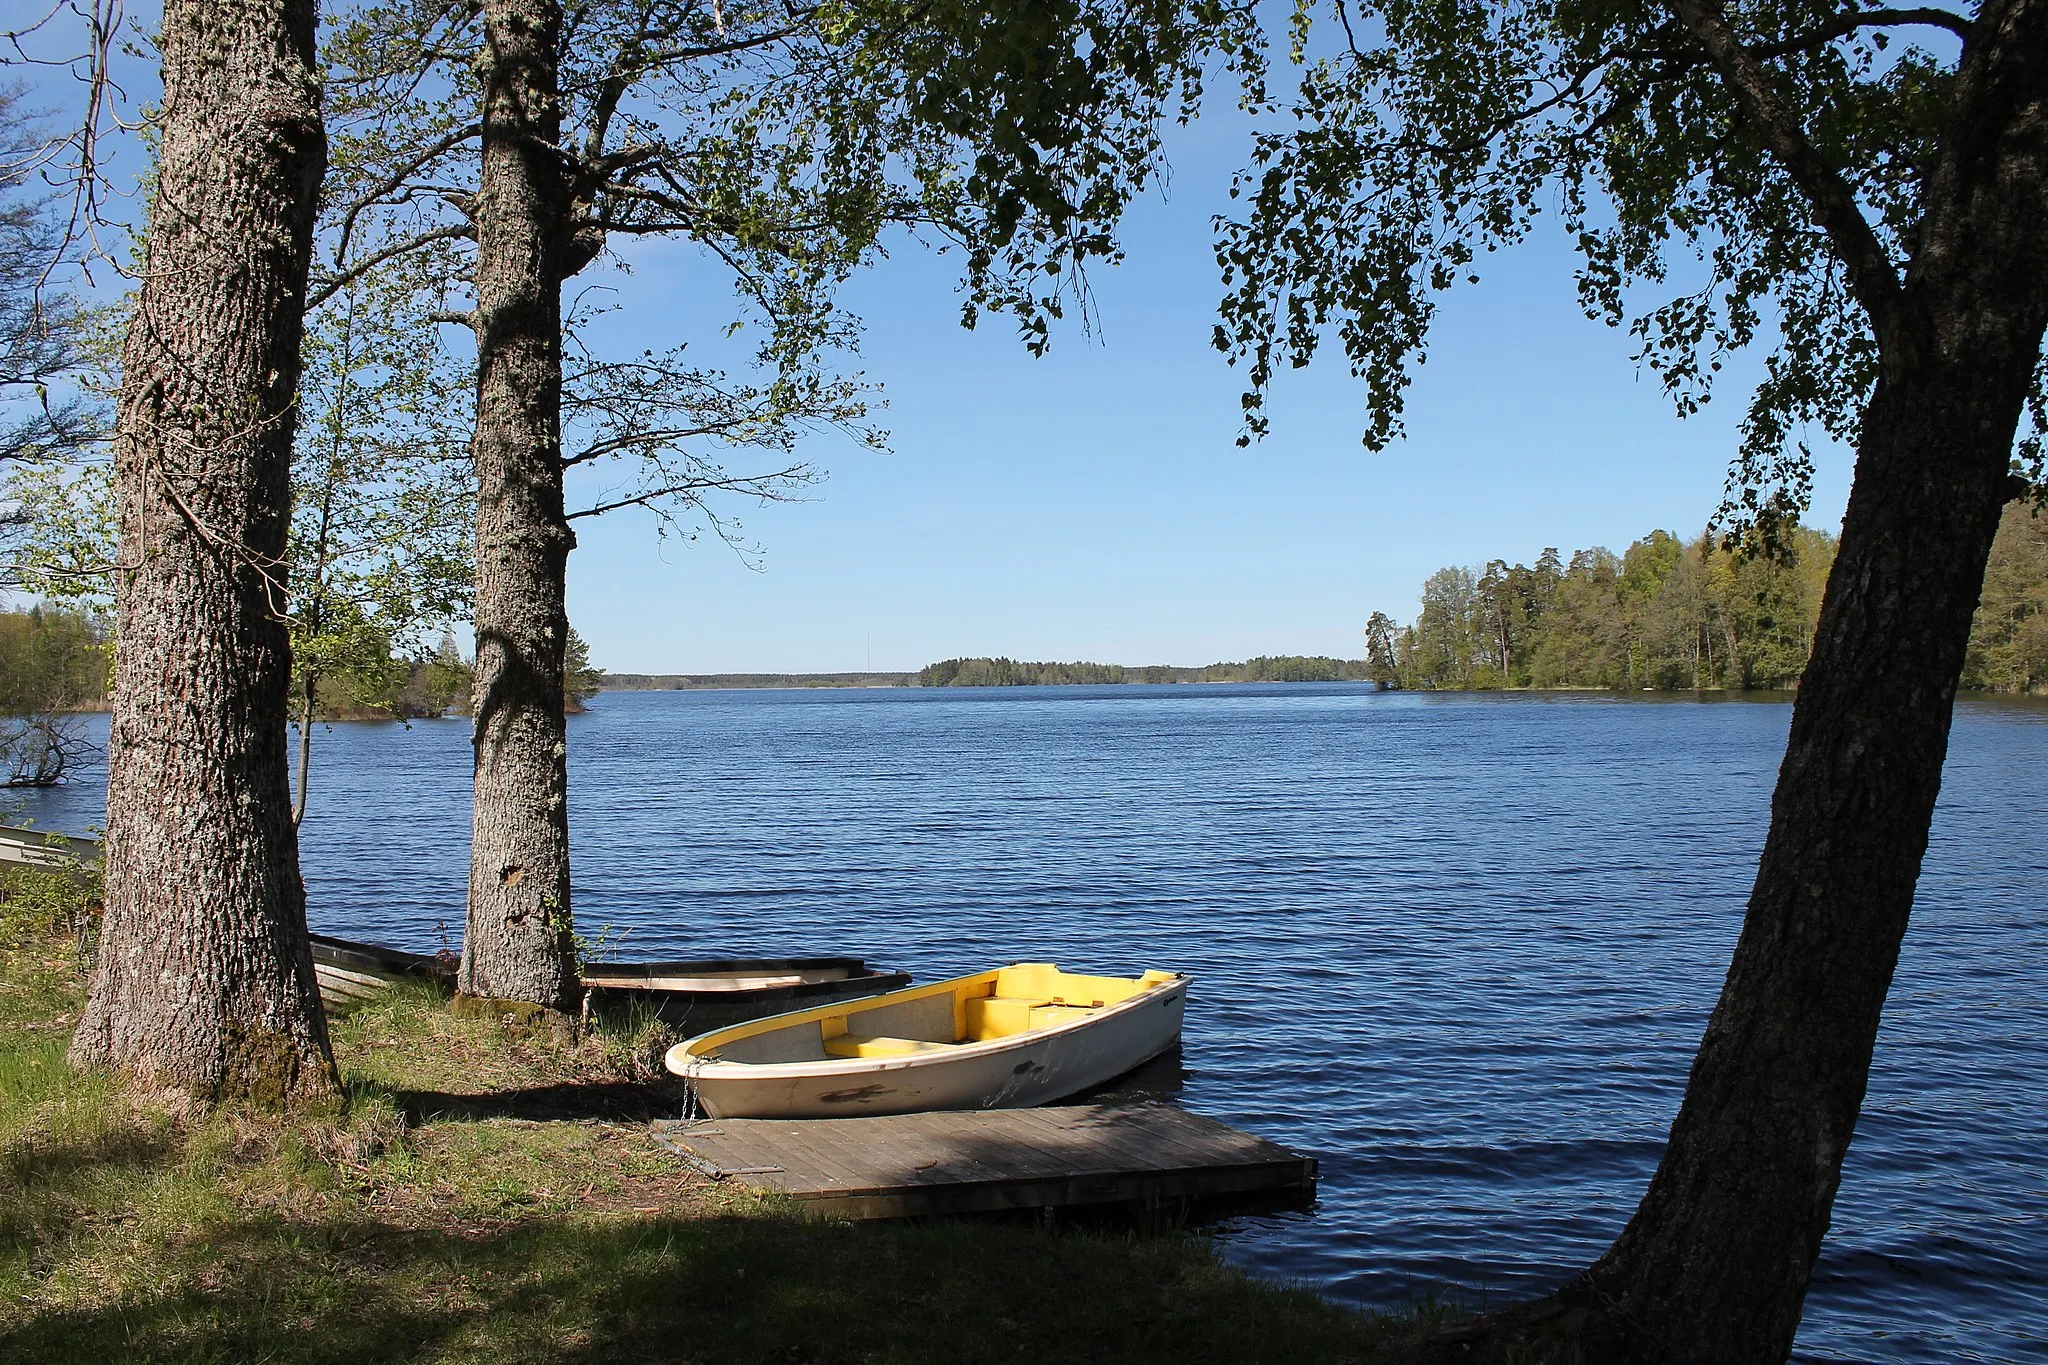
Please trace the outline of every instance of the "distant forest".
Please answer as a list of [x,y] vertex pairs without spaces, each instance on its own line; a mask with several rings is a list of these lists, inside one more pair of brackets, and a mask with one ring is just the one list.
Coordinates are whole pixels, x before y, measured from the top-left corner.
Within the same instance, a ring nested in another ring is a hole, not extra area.
[[602,690],[616,691],[778,688],[884,687],[912,685],[914,675],[901,672],[854,672],[807,674],[743,673],[699,675],[656,675],[606,672],[602,678]]
[[[1757,690],[1795,687],[1804,669],[1836,542],[1826,533],[1794,527],[1786,553],[1775,559],[1731,553],[1704,532],[1688,542],[1659,529],[1617,555],[1599,546],[1564,557],[1547,548],[1533,566],[1494,560],[1479,568],[1445,567],[1425,581],[1419,618],[1406,627],[1375,611],[1366,630],[1366,659],[1344,660],[1323,656],[1270,656],[1191,667],[1021,661],[1003,657],[952,658],[910,673],[853,672],[811,674],[603,675],[604,690],[866,686],[982,687],[1148,683],[1373,681],[1414,690],[1530,688]],[[2048,518],[2017,502],[2007,508],[1992,551],[1961,684],[1969,690],[2048,691]]]
[[1325,682],[1369,679],[1372,675],[1367,662],[1316,656],[1259,657],[1245,662],[1212,664],[1198,667],[1135,666],[1090,663],[1022,662],[1000,657],[955,658],[929,665],[915,676],[916,685],[930,687],[1232,682]]
[[[1388,685],[1414,689],[1564,688],[1749,690],[1794,687],[1803,672],[1836,542],[1827,534],[1797,527],[1784,558],[1731,554],[1704,534],[1689,542],[1655,530],[1618,556],[1603,548],[1580,550],[1567,562],[1547,548],[1533,567],[1494,559],[1481,568],[1446,567],[1425,580],[1420,617],[1406,627],[1374,612],[1366,631],[1370,675]],[[1987,569],[1984,597],[1975,621],[1962,686],[1974,690],[2030,691],[2048,688],[2048,519],[2015,502],[2005,512]]]

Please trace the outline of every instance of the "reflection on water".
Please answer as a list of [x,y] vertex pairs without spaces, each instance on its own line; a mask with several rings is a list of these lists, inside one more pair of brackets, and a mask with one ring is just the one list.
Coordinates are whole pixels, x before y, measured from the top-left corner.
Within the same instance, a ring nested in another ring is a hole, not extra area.
[[[571,723],[576,914],[586,931],[625,931],[624,957],[855,954],[932,979],[1022,958],[1110,972],[1160,966],[1193,974],[1183,1057],[1136,1085],[1321,1157],[1322,1197],[1310,1212],[1236,1221],[1224,1241],[1236,1260],[1366,1303],[1395,1304],[1454,1285],[1500,1297],[1550,1286],[1597,1255],[1620,1228],[1654,1165],[1740,921],[1790,713],[1783,701],[1634,700],[1597,696],[1425,696],[1335,685],[609,694]],[[1802,1352],[1870,1360],[2041,1359],[2048,1323],[2048,1190],[2036,1136],[2047,1113],[2048,937],[2048,706],[1973,701],[1962,706],[1914,919],[1800,1342]],[[304,853],[314,927],[431,951],[462,922],[470,762],[466,724],[339,725],[318,734]],[[76,830],[99,818],[98,793],[75,788],[32,798],[42,826]]]
[[1184,1095],[1185,1081],[1188,1075],[1182,1048],[1176,1047],[1107,1083],[1064,1102],[1114,1104],[1181,1104]]

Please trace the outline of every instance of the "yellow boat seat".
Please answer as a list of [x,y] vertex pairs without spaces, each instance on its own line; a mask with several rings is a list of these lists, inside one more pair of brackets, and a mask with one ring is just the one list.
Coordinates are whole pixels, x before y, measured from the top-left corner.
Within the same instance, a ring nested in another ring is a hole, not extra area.
[[954,1044],[886,1036],[843,1033],[824,1040],[824,1049],[831,1056],[847,1058],[870,1058],[904,1056],[927,1052],[947,1051]]
[[970,1041],[984,1041],[1026,1032],[1032,1027],[1030,1016],[1033,1009],[1044,1004],[1043,999],[991,996],[970,998],[965,1001],[965,1035]]
[[1048,1003],[1044,998],[991,996],[971,998],[965,1001],[965,1030],[969,1041],[987,1041],[1051,1027],[1094,1012],[1092,1007]]
[[1032,1029],[1036,1030],[1051,1027],[1096,1013],[1093,1007],[1051,1004],[1034,1007],[1030,1015]]

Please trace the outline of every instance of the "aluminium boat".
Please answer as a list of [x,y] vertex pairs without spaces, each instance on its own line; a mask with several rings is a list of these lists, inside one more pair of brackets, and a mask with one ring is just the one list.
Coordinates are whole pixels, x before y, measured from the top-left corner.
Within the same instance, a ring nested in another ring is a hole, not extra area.
[[714,1117],[798,1118],[893,1114],[931,1110],[1027,1107],[1056,1100],[1107,1082],[1172,1048],[1180,1036],[1188,977],[1156,970],[1131,978],[1065,972],[1050,963],[1022,963],[841,1004],[823,1005],[702,1033],[669,1050],[667,1069],[685,1078],[704,1112]]
[[[593,1005],[639,1005],[678,1030],[697,1032],[818,1004],[870,995],[909,984],[909,974],[872,967],[854,956],[790,959],[732,959],[668,962],[589,964],[581,971],[587,1002]],[[459,957],[451,952],[426,955],[319,934],[309,935],[322,1002],[332,1011],[371,1001],[401,980],[423,980],[453,994]]]
[[336,1011],[372,1000],[403,979],[427,981],[446,994],[453,990],[458,959],[450,952],[426,955],[309,932],[317,985],[325,1008]]
[[872,966],[856,956],[786,959],[742,959],[585,965],[581,978],[593,1004],[642,1004],[673,1028],[691,1034],[769,1016],[907,987],[910,975]]

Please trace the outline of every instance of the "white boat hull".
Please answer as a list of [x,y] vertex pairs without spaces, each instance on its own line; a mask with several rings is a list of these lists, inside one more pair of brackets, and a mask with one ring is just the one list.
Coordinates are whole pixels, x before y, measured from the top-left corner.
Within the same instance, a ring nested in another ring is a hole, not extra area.
[[698,1105],[710,1116],[798,1118],[893,1114],[934,1110],[1027,1107],[1060,1099],[1104,1083],[1171,1049],[1179,1039],[1188,982],[1178,977],[1072,1024],[898,1057],[742,1062],[690,1055],[691,1041],[671,1050],[669,1068],[693,1084]]

